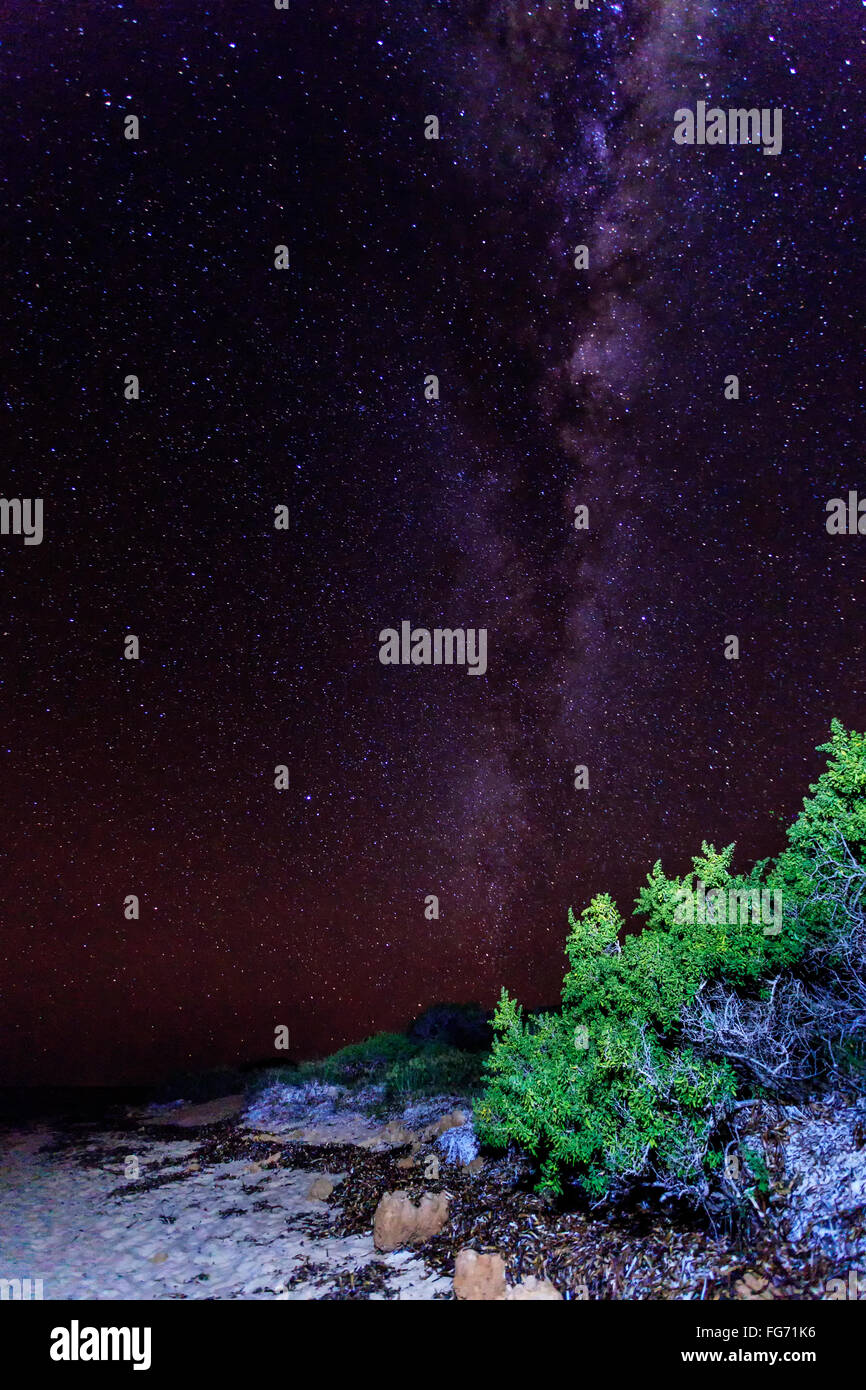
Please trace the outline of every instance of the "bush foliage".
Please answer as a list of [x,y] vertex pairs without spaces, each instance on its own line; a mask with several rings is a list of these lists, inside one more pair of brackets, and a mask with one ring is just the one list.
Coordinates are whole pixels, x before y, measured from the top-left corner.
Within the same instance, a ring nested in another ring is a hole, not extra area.
[[541,1188],[560,1192],[565,1175],[573,1175],[589,1195],[602,1199],[635,1178],[656,1184],[668,1194],[702,1202],[722,1163],[719,1125],[743,1081],[779,1089],[830,1075],[861,1055],[866,1009],[866,945],[862,899],[866,878],[866,736],[848,732],[834,720],[826,768],[788,834],[788,846],[775,861],[763,860],[746,875],[732,872],[733,844],[720,851],[705,842],[686,876],[670,878],[656,862],[634,905],[646,924],[638,934],[623,936],[624,921],[609,895],[599,895],[576,917],[570,909],[561,1010],[528,1018],[504,990],[494,1020],[495,1038],[475,1119],[481,1141],[499,1148],[515,1142],[538,1157]]
[[450,1094],[473,1095],[480,1089],[483,1057],[443,1043],[427,1042],[392,1033],[380,1033],[357,1043],[349,1044],[325,1059],[301,1062],[295,1066],[269,1069],[256,1080],[256,1089],[261,1090],[272,1084],[301,1085],[311,1081],[340,1086],[357,1092],[369,1087],[380,1088],[383,1101],[403,1101],[412,1096]]

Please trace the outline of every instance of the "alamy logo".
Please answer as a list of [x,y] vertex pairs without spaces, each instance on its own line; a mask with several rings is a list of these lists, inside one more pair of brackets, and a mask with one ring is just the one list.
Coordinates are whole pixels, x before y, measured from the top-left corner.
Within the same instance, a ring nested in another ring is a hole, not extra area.
[[146,1328],[80,1326],[78,1320],[72,1320],[70,1327],[55,1327],[51,1333],[50,1358],[55,1361],[132,1361],[134,1370],[149,1370],[151,1365],[151,1349],[152,1329]]
[[382,664],[423,665],[467,665],[469,675],[485,675],[487,668],[487,629],[432,629],[412,629],[410,621],[402,621],[399,634],[396,629],[383,629],[379,635],[379,659]]
[[0,1301],[35,1300],[43,1300],[43,1280],[40,1278],[32,1280],[28,1278],[21,1279],[15,1278],[0,1278]]
[[675,127],[673,136],[675,143],[682,145],[763,145],[763,153],[774,157],[782,151],[782,122],[783,114],[781,109],[730,109],[712,108],[708,111],[706,102],[698,100],[695,112],[688,108],[680,108],[674,114]]
[[754,924],[764,924],[764,936],[780,935],[782,918],[782,894],[780,890],[740,889],[707,888],[699,878],[695,892],[684,885],[676,890],[678,901],[674,914],[675,923],[681,925],[744,925],[751,919]]
[[861,1301],[866,1299],[866,1275],[861,1271],[849,1270],[847,1282],[842,1278],[830,1278],[826,1284],[826,1295],[828,1301],[851,1300]]
[[842,498],[834,498],[826,503],[826,510],[829,514],[826,521],[826,529],[829,534],[837,534],[862,535],[866,534],[866,498],[860,500],[856,491],[849,491],[847,501]]
[[43,538],[43,499],[10,499],[0,498],[0,534],[24,535],[24,545],[40,545]]

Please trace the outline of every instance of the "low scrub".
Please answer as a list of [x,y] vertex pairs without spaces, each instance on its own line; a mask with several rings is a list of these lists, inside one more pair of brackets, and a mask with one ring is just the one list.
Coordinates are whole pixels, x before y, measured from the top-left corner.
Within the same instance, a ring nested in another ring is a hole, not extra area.
[[431,1043],[411,1039],[401,1034],[381,1033],[357,1043],[348,1045],[327,1058],[269,1070],[256,1079],[256,1091],[277,1084],[296,1087],[312,1082],[345,1087],[353,1092],[378,1087],[384,1102],[405,1101],[412,1097],[441,1094],[471,1096],[479,1091],[484,1056],[441,1043]]
[[494,1019],[495,1039],[475,1117],[481,1142],[497,1147],[517,1144],[538,1157],[541,1188],[559,1192],[570,1175],[594,1198],[603,1198],[638,1180],[654,1184],[668,1196],[705,1204],[723,1165],[723,1122],[737,1094],[794,1094],[844,1078],[850,1087],[861,1086],[866,998],[866,931],[863,906],[866,877],[866,736],[848,732],[834,720],[827,767],[788,834],[788,848],[774,861],[763,861],[745,875],[732,872],[733,844],[720,851],[705,843],[687,875],[670,878],[657,861],[634,905],[646,924],[638,934],[624,935],[625,922],[609,895],[599,895],[577,917],[570,911],[561,1009],[528,1019],[504,990]]

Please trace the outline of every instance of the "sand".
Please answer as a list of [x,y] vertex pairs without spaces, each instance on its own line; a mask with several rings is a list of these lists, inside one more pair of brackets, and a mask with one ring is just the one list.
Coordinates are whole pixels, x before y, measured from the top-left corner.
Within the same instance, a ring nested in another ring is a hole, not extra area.
[[[335,1208],[307,1195],[313,1180],[322,1173],[278,1166],[275,1161],[234,1160],[198,1170],[192,1158],[201,1139],[162,1138],[149,1125],[147,1133],[90,1131],[77,1142],[43,1125],[0,1135],[0,1278],[41,1279],[44,1299],[246,1299],[311,1300],[344,1295],[355,1275],[362,1288],[373,1277],[383,1287],[370,1298],[427,1299],[450,1292],[450,1281],[435,1274],[415,1252],[402,1250],[384,1255],[373,1248],[372,1233],[341,1238],[328,1232],[336,1217]],[[164,1125],[206,1124],[238,1111],[234,1099],[195,1115],[165,1112]],[[349,1117],[344,1134],[333,1122],[325,1127],[324,1142],[369,1140],[370,1125]],[[180,1179],[144,1191],[141,1185],[162,1174]],[[268,1139],[276,1156],[288,1139],[282,1135]],[[329,1174],[338,1198],[341,1174]],[[316,1142],[308,1129],[305,1142]]]

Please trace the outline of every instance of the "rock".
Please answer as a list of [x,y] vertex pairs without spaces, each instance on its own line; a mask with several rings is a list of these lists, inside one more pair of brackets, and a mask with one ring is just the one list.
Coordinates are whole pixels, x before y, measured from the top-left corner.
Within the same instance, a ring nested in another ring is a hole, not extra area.
[[425,1193],[418,1207],[413,1203],[409,1194],[403,1190],[383,1195],[376,1210],[373,1228],[374,1246],[381,1251],[391,1251],[408,1244],[419,1244],[438,1234],[448,1221],[450,1204],[448,1193]]
[[247,1127],[270,1132],[283,1132],[301,1123],[308,1123],[310,1115],[321,1120],[333,1115],[336,1106],[343,1094],[344,1088],[310,1081],[298,1086],[272,1085],[256,1096],[244,1113],[244,1120]]
[[168,1125],[186,1128],[196,1128],[217,1123],[240,1114],[245,1103],[245,1098],[241,1093],[197,1104],[182,1103],[168,1108],[163,1108],[163,1113],[147,1116],[148,1125]]
[[408,1129],[399,1120],[390,1122],[377,1132],[363,1139],[348,1141],[357,1143],[358,1147],[378,1152],[391,1148],[411,1145],[413,1153],[417,1151],[420,1143],[418,1135]]
[[734,1284],[734,1292],[738,1298],[748,1300],[771,1300],[774,1296],[768,1280],[765,1276],[760,1275],[754,1271],[748,1271]]
[[462,1110],[458,1109],[442,1116],[434,1122],[426,1126],[422,1133],[422,1138],[428,1140],[434,1140],[451,1129],[462,1126],[467,1123],[467,1116]]
[[457,1300],[476,1301],[504,1301],[507,1295],[507,1287],[505,1277],[505,1262],[500,1255],[493,1253],[482,1253],[466,1248],[457,1253],[453,1286]]
[[563,1296],[549,1280],[539,1279],[535,1276],[528,1276],[526,1279],[507,1289],[505,1297],[507,1301],[543,1300],[552,1301],[563,1301]]
[[405,1127],[400,1121],[394,1120],[384,1126],[377,1138],[388,1145],[401,1146],[416,1141],[416,1135]]
[[474,1175],[480,1173],[485,1166],[483,1158],[479,1156],[466,1165],[468,1171]]
[[407,1156],[396,1161],[396,1168],[404,1170],[412,1169],[416,1166],[414,1158]]
[[334,1184],[328,1177],[321,1175],[315,1178],[308,1189],[307,1196],[308,1200],[315,1200],[324,1201],[331,1195],[334,1190]]
[[505,1263],[502,1257],[495,1253],[481,1254],[467,1247],[457,1254],[453,1287],[457,1300],[478,1301],[563,1301],[562,1295],[550,1281],[531,1276],[510,1287],[505,1281]]

